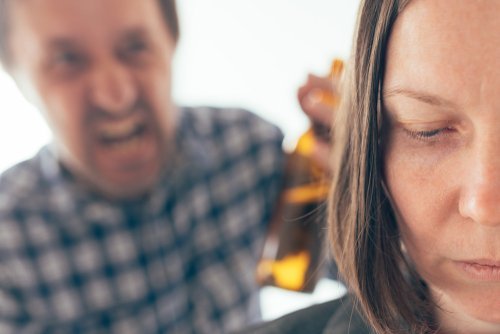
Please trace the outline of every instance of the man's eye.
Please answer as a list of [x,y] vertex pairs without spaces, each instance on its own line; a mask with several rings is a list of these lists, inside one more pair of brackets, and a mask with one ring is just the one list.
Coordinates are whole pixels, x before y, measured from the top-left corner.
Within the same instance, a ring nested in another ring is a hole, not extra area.
[[68,51],[64,50],[62,51],[58,51],[53,53],[49,60],[47,64],[47,69],[53,73],[59,76],[70,77],[82,72],[87,64],[87,58],[81,53],[73,51]]
[[77,53],[64,51],[66,52],[60,52],[55,55],[53,59],[53,63],[57,65],[64,65],[68,66],[68,65],[72,66],[79,65],[83,64],[84,59]]
[[140,55],[146,51],[148,50],[148,46],[146,42],[141,40],[135,40],[127,42],[122,50],[122,55],[125,57],[135,56]]
[[141,41],[134,41],[130,43],[129,43],[127,47],[128,50],[134,52],[138,52],[143,51],[147,49],[147,46],[145,42]]
[[117,56],[123,61],[131,65],[138,66],[145,65],[148,61],[149,57],[151,53],[151,46],[148,41],[143,38],[131,38],[123,43],[118,51]]

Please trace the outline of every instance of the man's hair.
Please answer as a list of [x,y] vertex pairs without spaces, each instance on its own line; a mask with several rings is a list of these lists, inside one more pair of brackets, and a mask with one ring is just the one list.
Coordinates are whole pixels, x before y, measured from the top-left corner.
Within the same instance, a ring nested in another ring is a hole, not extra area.
[[178,15],[175,0],[158,0],[159,2],[161,12],[165,22],[175,42],[177,42],[179,38],[180,31],[179,26]]
[[[9,27],[9,12],[8,7],[11,1],[21,1],[19,0],[0,0],[0,64],[7,68],[11,60],[10,50],[8,49]],[[179,24],[175,0],[156,0],[159,2],[159,6],[167,28],[176,43],[179,38]]]
[[8,44],[7,39],[7,25],[8,9],[7,5],[9,0],[0,0],[0,65],[7,65],[7,44]]
[[389,35],[396,18],[411,0],[362,0],[359,10],[355,37],[353,43],[353,54],[349,65],[345,89],[334,132],[333,159],[334,181],[329,203],[329,233],[331,245],[341,275],[354,295],[361,311],[373,328],[379,333],[434,333],[433,306],[426,286],[402,251],[400,237],[395,214],[385,190],[382,171],[383,145],[383,121],[381,107],[381,94]]

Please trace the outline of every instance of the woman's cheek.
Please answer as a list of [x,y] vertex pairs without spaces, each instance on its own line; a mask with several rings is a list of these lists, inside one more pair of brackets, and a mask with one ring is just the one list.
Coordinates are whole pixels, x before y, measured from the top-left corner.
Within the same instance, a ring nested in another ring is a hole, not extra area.
[[424,276],[431,275],[441,256],[446,253],[447,242],[446,240],[450,225],[456,215],[457,203],[456,188],[458,175],[456,166],[459,165],[458,152],[444,146],[420,145],[421,143],[410,142],[405,138],[393,138],[391,144],[386,147],[384,154],[384,165],[385,181],[396,215],[403,243],[410,256],[417,266],[417,270]]

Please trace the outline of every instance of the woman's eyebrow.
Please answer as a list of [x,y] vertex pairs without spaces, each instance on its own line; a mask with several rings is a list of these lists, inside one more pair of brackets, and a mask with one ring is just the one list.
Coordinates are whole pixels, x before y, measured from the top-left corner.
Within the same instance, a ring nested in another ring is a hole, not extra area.
[[390,89],[386,90],[382,93],[384,98],[389,98],[394,96],[401,95],[430,105],[448,109],[456,109],[457,105],[453,102],[436,95],[430,93],[397,87]]

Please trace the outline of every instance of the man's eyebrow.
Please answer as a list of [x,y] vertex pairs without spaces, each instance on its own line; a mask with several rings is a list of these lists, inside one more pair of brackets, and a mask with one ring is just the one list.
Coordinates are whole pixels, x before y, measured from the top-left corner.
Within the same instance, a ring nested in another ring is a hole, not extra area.
[[77,43],[68,38],[62,37],[58,37],[51,39],[48,43],[49,47],[57,49],[68,49],[73,48],[77,46]]
[[448,108],[457,108],[456,104],[453,102],[433,94],[421,91],[414,91],[414,90],[397,87],[383,92],[383,97],[386,98],[392,97],[398,95],[402,95],[409,98],[414,99],[427,104],[439,107]]
[[140,27],[134,27],[127,29],[121,34],[122,38],[124,36],[130,38],[130,37],[135,38],[139,38],[144,37],[148,34],[147,33],[144,28]]

